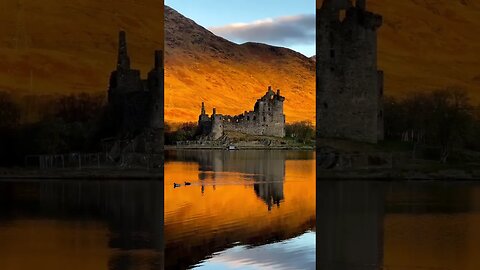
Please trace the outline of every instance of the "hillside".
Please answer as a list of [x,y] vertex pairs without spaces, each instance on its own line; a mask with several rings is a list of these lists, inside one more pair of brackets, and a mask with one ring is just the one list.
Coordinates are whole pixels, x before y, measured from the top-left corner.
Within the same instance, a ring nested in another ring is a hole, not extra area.
[[113,1],[109,0],[74,0],[70,1],[56,0],[1,0],[0,8],[0,91],[8,91],[18,95],[31,94],[39,95],[80,92],[107,92],[109,73],[115,68],[116,62],[118,35],[119,30],[123,29],[127,32],[128,44],[133,67],[141,69],[144,75],[153,65],[153,50],[163,47],[163,6],[161,1],[151,0],[138,1],[124,0]]
[[[385,22],[379,31],[378,53],[379,68],[385,70],[385,91],[387,95],[399,96],[408,94],[414,91],[426,91],[440,87],[457,86],[465,89],[469,92],[476,102],[480,102],[480,36],[478,32],[480,28],[480,0],[367,0],[367,9],[382,15]],[[320,7],[322,0],[317,0],[317,6]]]
[[205,101],[207,112],[211,114],[212,107],[216,107],[219,114],[237,114],[242,113],[246,110],[252,110],[255,101],[265,93],[269,84],[275,89],[281,89],[282,93],[286,98],[284,109],[286,116],[287,122],[306,120],[313,122],[315,117],[315,65],[312,60],[292,50],[263,44],[254,43],[236,44],[217,36],[169,7],[165,7],[165,108],[165,120],[171,122],[196,121],[200,112],[201,102]]
[[[163,5],[155,0],[134,1],[126,0],[111,1],[79,0],[68,1],[54,0],[0,0],[0,91],[9,91],[19,95],[30,94],[38,95],[81,92],[107,92],[109,72],[115,67],[117,34],[121,28],[127,31],[132,66],[141,69],[144,76],[153,64],[152,54],[155,49],[163,47]],[[281,89],[286,97],[285,109],[287,121],[314,120],[314,61],[290,50],[259,44],[235,44],[216,36],[171,9],[166,8],[166,121],[195,121],[200,110],[200,102],[205,100],[209,114],[215,105],[220,113],[236,114],[251,109],[256,99],[263,94],[268,85]],[[476,100],[480,102],[480,37],[477,33],[480,28],[480,0],[367,0],[368,9],[383,15],[385,23],[379,31],[379,67],[385,71],[385,90],[387,95],[403,95],[412,91],[425,91],[438,87],[456,85],[467,89]]]

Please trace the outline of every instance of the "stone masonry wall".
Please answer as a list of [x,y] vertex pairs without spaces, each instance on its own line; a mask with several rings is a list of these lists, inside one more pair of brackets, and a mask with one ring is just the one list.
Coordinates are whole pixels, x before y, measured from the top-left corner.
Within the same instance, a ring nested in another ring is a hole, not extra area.
[[[351,5],[351,1],[340,2],[331,0],[326,0],[318,12],[317,23],[317,137],[343,138],[366,142],[375,143],[383,138],[383,109],[382,105],[383,79],[383,74],[377,70],[377,35],[376,31],[382,22],[382,18],[378,15],[369,12],[364,9],[365,2],[358,1],[356,6]],[[345,12],[345,17],[341,18],[340,11]]]
[[283,113],[283,102],[285,98],[281,96],[279,90],[275,93],[270,86],[268,92],[261,98],[257,100],[253,111],[246,111],[242,114],[235,116],[216,114],[215,110],[209,122],[208,116],[204,111],[204,107],[202,103],[202,112],[199,117],[199,130],[202,135],[213,137],[215,139],[220,138],[224,133],[224,131],[233,131],[253,135],[257,135],[281,137],[285,137],[285,116]]

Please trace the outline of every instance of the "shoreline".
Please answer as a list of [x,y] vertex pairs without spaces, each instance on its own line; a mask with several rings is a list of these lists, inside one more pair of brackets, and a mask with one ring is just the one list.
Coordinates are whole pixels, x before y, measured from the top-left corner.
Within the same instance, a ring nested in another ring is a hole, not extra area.
[[165,145],[163,150],[223,150],[227,151],[248,150],[298,150],[313,151],[315,150],[315,146],[304,146],[300,147],[294,146],[275,146],[271,147],[267,146],[236,146],[236,149],[230,150],[226,149],[226,147],[220,146],[216,146],[194,145],[182,146],[172,145]]
[[23,168],[0,168],[0,181],[9,180],[93,180],[140,180],[163,181],[164,174],[163,170],[157,169],[153,170],[129,169],[79,169],[72,168],[68,169],[52,169],[46,170]]

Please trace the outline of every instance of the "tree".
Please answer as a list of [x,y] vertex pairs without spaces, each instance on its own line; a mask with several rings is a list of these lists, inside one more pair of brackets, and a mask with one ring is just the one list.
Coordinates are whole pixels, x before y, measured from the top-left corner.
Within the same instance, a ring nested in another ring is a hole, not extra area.
[[314,140],[315,140],[315,129],[312,123],[307,121],[300,121],[302,122],[297,122],[289,124],[286,125],[285,129],[286,133],[286,137],[289,137],[295,139],[295,140],[304,144],[309,141]]
[[18,124],[18,123],[20,119],[20,110],[19,106],[15,103],[10,93],[4,92],[0,92],[0,128],[2,129],[6,128],[10,128]]
[[198,131],[198,127],[197,123],[193,122],[185,122],[187,123],[183,123],[178,126],[173,126],[172,124],[168,123],[165,124],[165,144],[169,145],[176,144],[176,142],[181,141],[187,141],[194,140],[196,136]]
[[103,95],[91,95],[84,93],[74,94],[60,97],[54,105],[55,109],[55,116],[62,119],[67,122],[86,122],[90,120],[95,119],[100,114],[104,107],[104,99]]
[[441,148],[441,155],[440,159],[442,163],[446,163],[453,147],[458,145],[465,141],[465,136],[469,124],[473,118],[471,113],[472,109],[467,93],[463,90],[456,88],[447,88],[449,89],[435,91],[432,95],[433,99],[432,126],[432,136],[436,138]]
[[385,106],[385,133],[387,138],[390,139],[412,142],[413,146],[412,156],[415,158],[418,146],[422,144],[438,147],[440,151],[439,158],[442,163],[446,162],[454,147],[462,147],[466,142],[471,141],[468,137],[472,133],[472,126],[475,122],[474,118],[473,109],[467,94],[464,90],[457,88],[447,88],[433,91],[429,93],[417,93],[401,100],[393,99],[387,99]]

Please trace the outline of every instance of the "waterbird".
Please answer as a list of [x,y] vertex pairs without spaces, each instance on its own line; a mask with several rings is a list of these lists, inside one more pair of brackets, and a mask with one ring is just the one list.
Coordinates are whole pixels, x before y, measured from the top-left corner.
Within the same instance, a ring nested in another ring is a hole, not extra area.
[[190,182],[186,182],[185,180],[185,186],[188,186],[192,184]]
[[180,187],[182,185],[180,184],[174,183],[174,188]]

